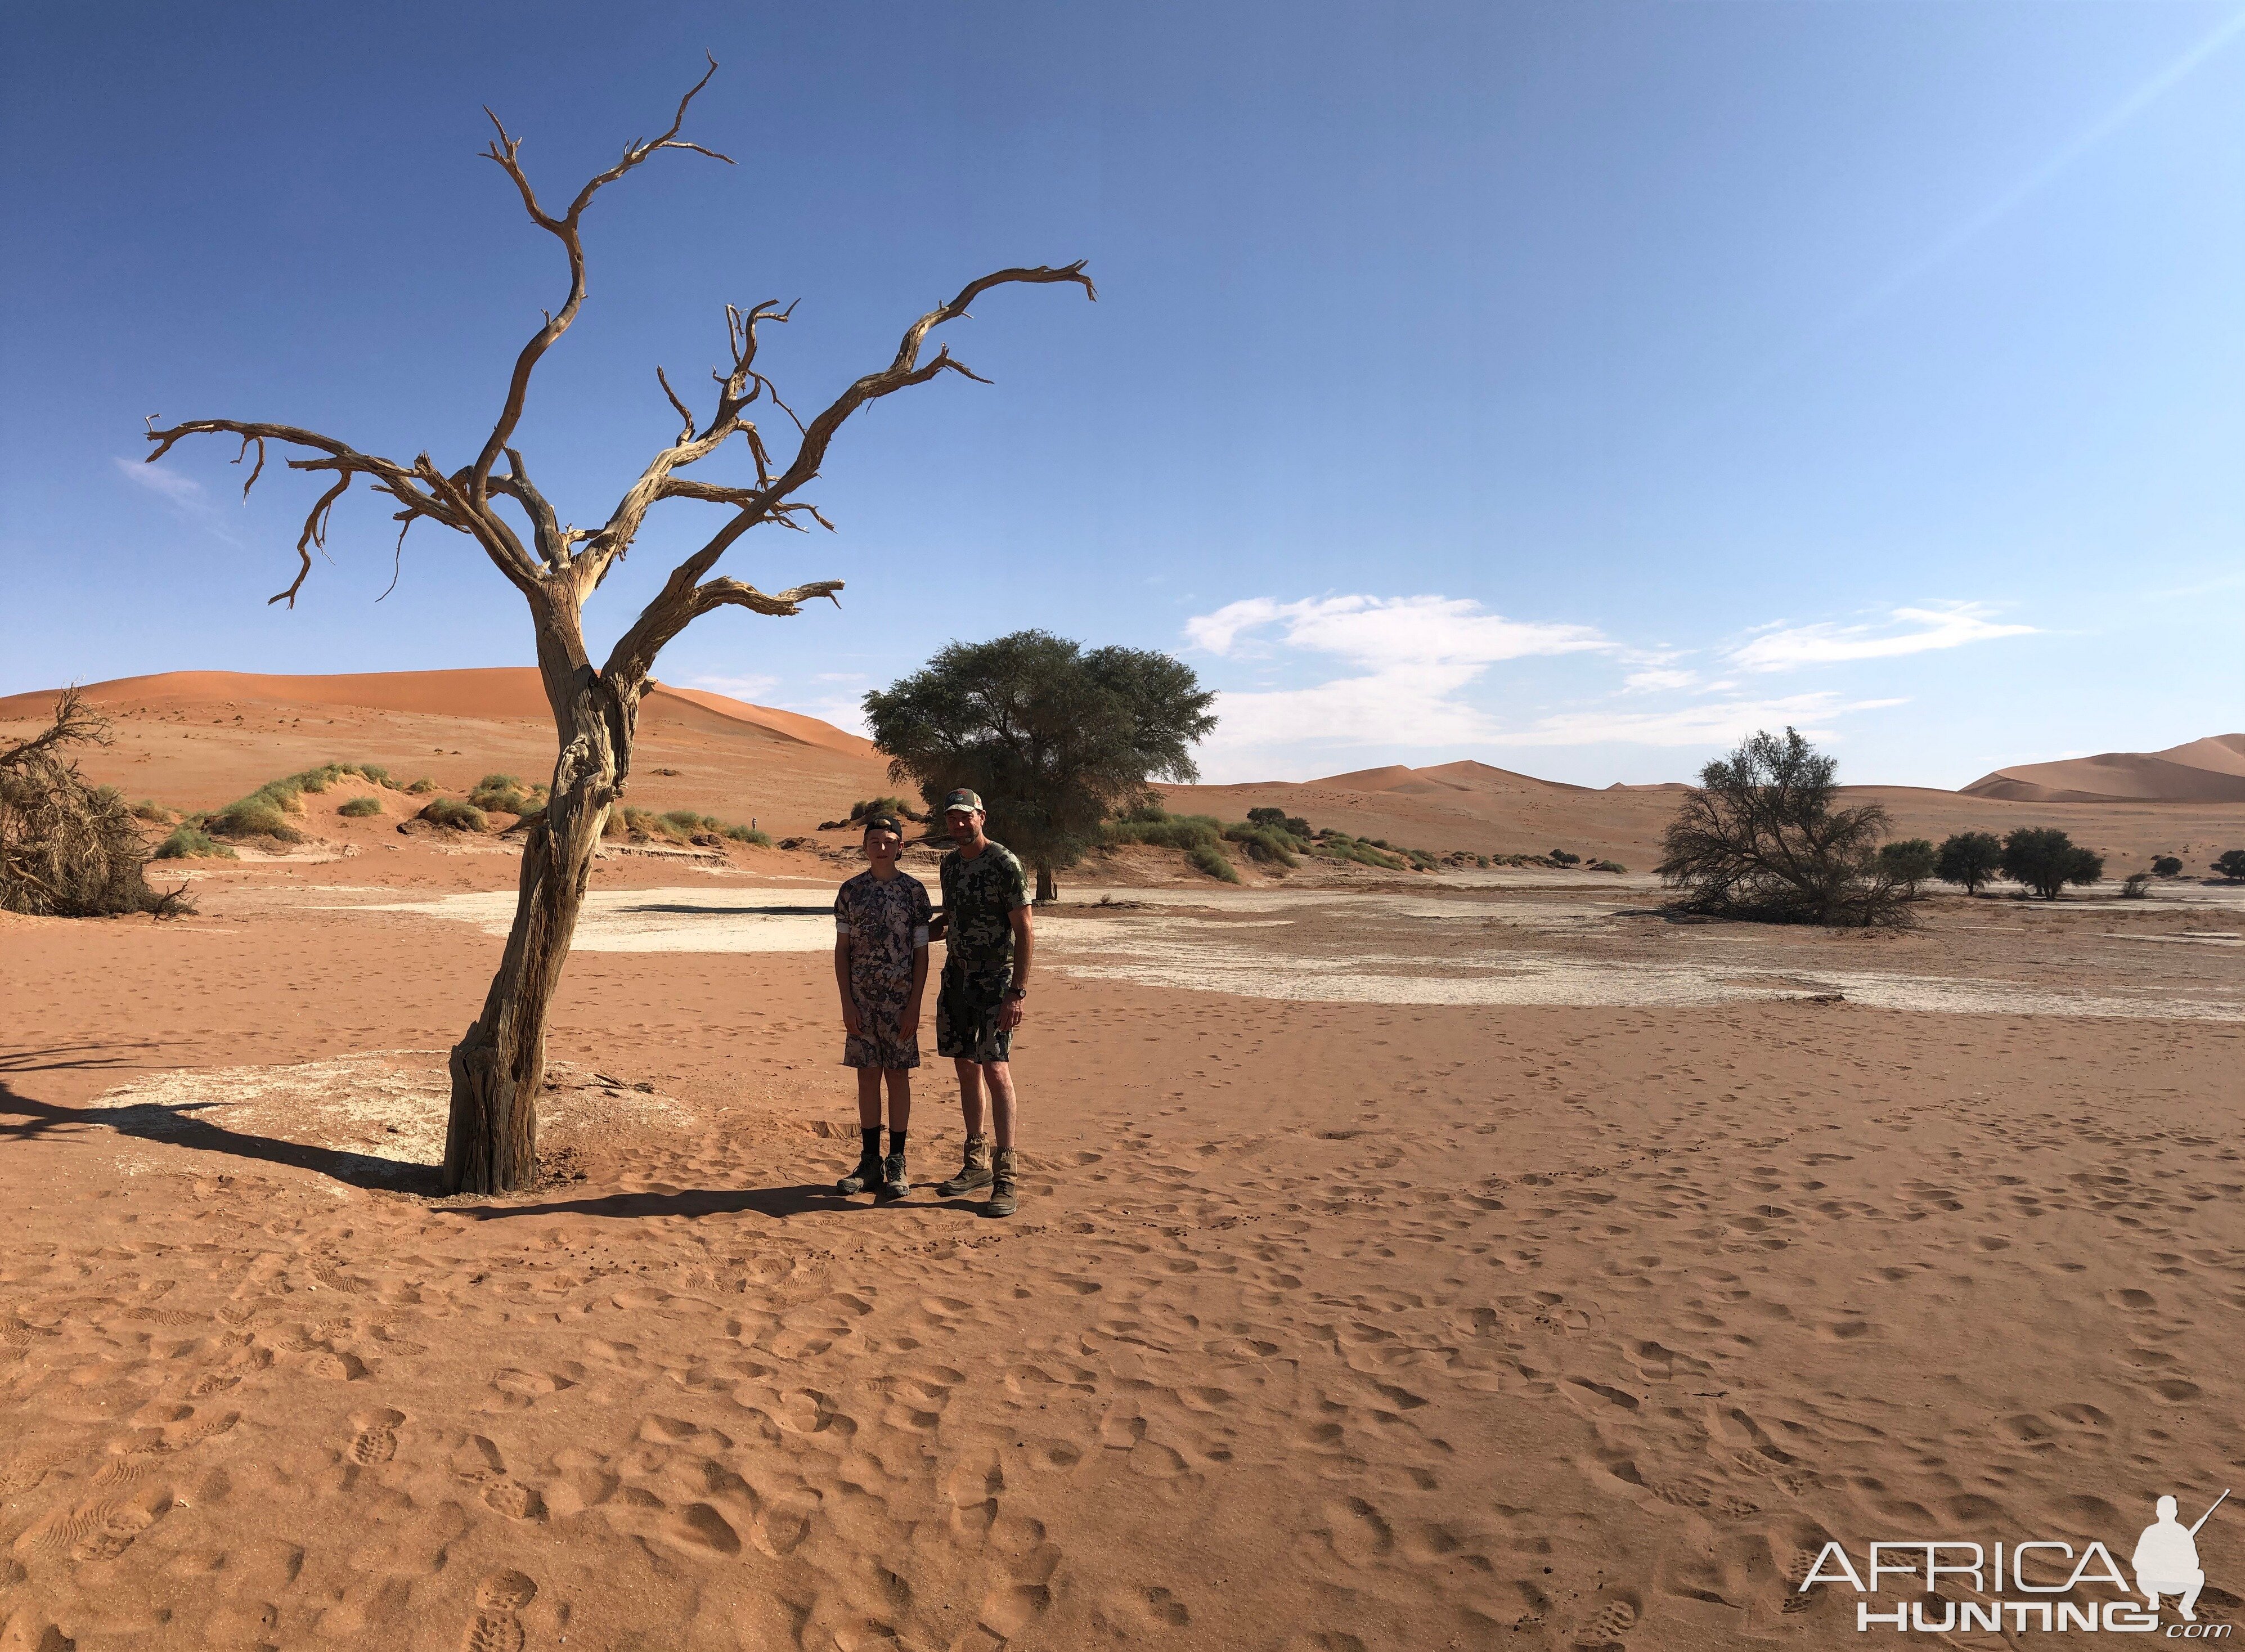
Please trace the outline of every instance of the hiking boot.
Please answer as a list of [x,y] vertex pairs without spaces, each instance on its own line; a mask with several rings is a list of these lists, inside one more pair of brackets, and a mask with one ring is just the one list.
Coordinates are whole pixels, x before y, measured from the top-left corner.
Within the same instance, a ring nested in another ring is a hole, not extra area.
[[836,1192],[845,1196],[881,1188],[885,1181],[885,1163],[878,1155],[869,1154],[863,1156],[855,1169],[836,1183]]
[[1009,1216],[1016,1211],[1018,1203],[1014,1148],[997,1150],[991,1183],[991,1195],[982,1208],[982,1214],[987,1216],[998,1217]]
[[986,1137],[975,1136],[967,1138],[962,1168],[958,1175],[939,1186],[938,1192],[945,1197],[953,1197],[992,1185],[993,1177],[991,1145]]
[[878,1197],[892,1200],[905,1197],[910,1191],[905,1154],[894,1153],[886,1156],[881,1166],[881,1181],[876,1190]]

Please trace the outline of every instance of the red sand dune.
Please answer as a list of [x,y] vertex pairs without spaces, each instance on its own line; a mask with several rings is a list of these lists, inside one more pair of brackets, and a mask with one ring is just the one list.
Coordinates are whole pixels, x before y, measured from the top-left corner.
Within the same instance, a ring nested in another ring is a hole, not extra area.
[[1994,771],[1962,789],[1964,795],[2021,802],[2214,802],[2245,801],[2245,733],[2205,738],[2153,753],[2111,752],[2084,758],[2015,766]]
[[[198,705],[220,701],[265,705],[339,707],[475,719],[542,718],[551,715],[539,673],[532,667],[308,675],[283,675],[217,671],[186,671],[125,678],[85,686],[83,694],[99,707]],[[643,705],[673,698],[809,744],[859,757],[873,755],[872,742],[801,714],[754,705],[708,691],[652,682]],[[0,721],[36,718],[51,707],[58,691],[49,689],[0,699]]]
[[[214,809],[277,775],[332,760],[381,762],[406,780],[424,774],[458,791],[494,769],[542,779],[553,763],[555,730],[537,671],[519,667],[320,675],[273,675],[218,671],[168,673],[85,685],[86,699],[113,718],[113,744],[83,755],[87,776],[178,809]],[[687,807],[729,820],[753,820],[778,834],[801,833],[888,787],[885,764],[868,741],[802,714],[656,684],[643,701],[630,790],[633,802],[658,810]],[[0,729],[29,731],[51,714],[55,689],[0,698]]]

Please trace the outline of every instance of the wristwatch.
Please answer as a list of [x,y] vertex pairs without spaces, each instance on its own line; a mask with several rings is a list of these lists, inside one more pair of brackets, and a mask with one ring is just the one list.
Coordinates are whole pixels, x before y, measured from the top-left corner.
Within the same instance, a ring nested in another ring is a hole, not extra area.
[[1019,1001],[1025,1000],[1028,994],[1026,987],[1015,987],[1007,989],[1002,995],[1005,999],[1012,1001]]

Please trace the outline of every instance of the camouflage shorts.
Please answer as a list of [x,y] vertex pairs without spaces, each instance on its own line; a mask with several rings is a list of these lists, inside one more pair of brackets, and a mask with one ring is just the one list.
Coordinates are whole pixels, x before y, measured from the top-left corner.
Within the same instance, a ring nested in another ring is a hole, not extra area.
[[947,965],[941,978],[936,1015],[938,1054],[943,1057],[968,1059],[984,1064],[1005,1062],[1010,1060],[1011,1031],[1000,1024],[1005,1004],[1003,994],[1011,980],[1010,966],[996,972],[953,971]]

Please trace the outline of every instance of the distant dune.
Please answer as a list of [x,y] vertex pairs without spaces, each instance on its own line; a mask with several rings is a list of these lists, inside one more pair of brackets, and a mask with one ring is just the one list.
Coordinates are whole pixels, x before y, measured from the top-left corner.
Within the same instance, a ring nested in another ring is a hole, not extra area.
[[[115,743],[82,755],[87,777],[180,809],[214,809],[280,775],[332,760],[382,762],[404,780],[425,775],[458,791],[492,770],[542,780],[554,761],[554,728],[536,670],[515,667],[321,675],[182,671],[85,685],[85,694],[114,719]],[[1588,788],[1464,761],[1417,768],[1394,763],[1306,781],[1161,788],[1175,809],[1239,820],[1253,807],[1278,807],[1323,826],[1434,852],[1541,853],[1555,848],[1644,870],[1657,863],[1682,789],[1677,782]],[[1921,788],[1847,787],[1849,796],[1885,803],[1897,835],[1941,837],[1951,831],[2055,824],[2106,856],[2114,877],[2171,851],[2192,860],[2245,843],[2245,735],[2225,735],[2149,755],[2120,755],[2002,769],[1961,793]],[[792,836],[846,814],[851,802],[895,789],[870,741],[813,718],[701,690],[654,684],[643,702],[629,801],[657,810],[686,808]],[[0,699],[0,739],[30,733],[51,713],[54,689]]]
[[[178,808],[215,808],[276,776],[330,760],[381,762],[406,780],[425,774],[456,789],[495,769],[544,780],[555,757],[554,728],[538,672],[531,667],[326,675],[274,675],[218,671],[168,673],[84,685],[85,697],[114,719],[115,744],[82,755],[88,776]],[[728,820],[751,819],[779,833],[802,832],[888,788],[885,763],[867,741],[813,718],[702,691],[654,684],[643,701],[629,794],[632,802],[660,809],[689,808]],[[0,699],[0,729],[25,731],[49,717],[58,691],[51,689]]]
[[2153,753],[2107,752],[2095,756],[2000,768],[1963,789],[1964,795],[2029,802],[2156,802],[2203,803],[2245,801],[2245,733],[2208,737]]

